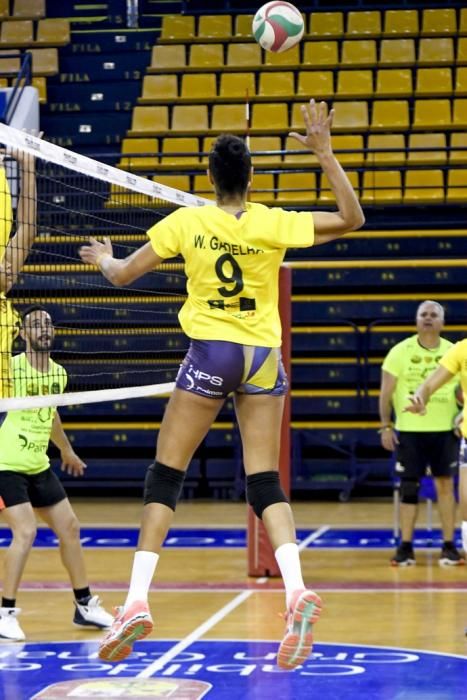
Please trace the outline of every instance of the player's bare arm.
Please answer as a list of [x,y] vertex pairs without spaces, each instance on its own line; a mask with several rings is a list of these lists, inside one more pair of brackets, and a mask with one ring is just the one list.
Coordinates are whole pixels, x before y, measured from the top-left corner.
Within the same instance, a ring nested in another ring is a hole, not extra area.
[[365,219],[359,201],[347,176],[332,151],[331,138],[331,132],[334,109],[329,112],[325,102],[320,102],[318,106],[312,98],[309,105],[305,105],[301,107],[306,129],[306,136],[291,131],[290,135],[316,155],[323,171],[326,175],[336,199],[338,212],[313,212],[315,231],[314,245],[326,243],[348,232],[356,230],[363,226]]
[[442,366],[439,366],[417,389],[413,395],[408,397],[409,403],[404,409],[404,411],[423,415],[426,411],[426,406],[431,396],[442,386],[455,376]]
[[74,451],[63,428],[59,414],[56,412],[52,426],[50,438],[60,451],[61,459],[61,470],[66,472],[66,473],[77,477],[83,475],[87,465],[82,461]]
[[381,384],[379,398],[379,412],[381,424],[380,432],[381,438],[381,443],[384,448],[389,451],[394,451],[398,443],[398,439],[391,419],[392,413],[392,399],[397,383],[397,377],[382,369]]
[[164,261],[154,252],[150,241],[127,257],[122,259],[113,258],[113,252],[112,245],[109,238],[105,238],[102,243],[96,239],[91,237],[89,245],[81,247],[79,253],[82,260],[87,263],[97,265],[106,279],[116,286],[124,286],[130,284],[142,276],[158,267]]

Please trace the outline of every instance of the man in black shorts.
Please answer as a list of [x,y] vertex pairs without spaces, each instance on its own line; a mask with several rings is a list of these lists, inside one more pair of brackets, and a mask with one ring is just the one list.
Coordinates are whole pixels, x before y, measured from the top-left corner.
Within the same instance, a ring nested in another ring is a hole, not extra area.
[[[70,577],[75,600],[74,625],[103,629],[111,625],[113,617],[103,609],[97,596],[91,596],[80,541],[80,525],[60,481],[50,468],[47,450],[50,440],[60,449],[63,470],[75,476],[81,476],[86,466],[76,454],[64,432],[56,408],[48,408],[16,410],[0,415],[0,511],[12,532],[12,541],[5,554],[2,600],[0,610],[0,639],[22,640],[26,637],[16,618],[21,611],[16,605],[16,595],[28,556],[36,535],[35,511],[59,538],[61,559]],[[62,393],[66,385],[67,377],[65,369],[50,358],[54,335],[51,317],[45,309],[35,305],[23,313],[21,335],[26,344],[26,351],[12,359],[12,368],[15,396],[25,396]]]
[[[453,343],[440,336],[444,322],[444,308],[436,302],[428,300],[419,305],[416,317],[417,333],[394,346],[384,360],[379,404],[381,424],[381,440],[384,448],[397,453],[396,473],[400,480],[400,499],[401,541],[391,562],[395,566],[406,566],[415,564],[412,540],[417,514],[420,481],[429,467],[435,482],[443,536],[443,545],[439,562],[443,565],[455,565],[464,564],[464,560],[454,545],[455,505],[453,481],[458,469],[459,440],[453,429],[458,409],[456,397],[457,379],[453,378],[434,394],[423,417],[404,411],[409,397],[431,372],[437,368],[439,361]],[[396,417],[395,426],[391,420],[392,409]]]

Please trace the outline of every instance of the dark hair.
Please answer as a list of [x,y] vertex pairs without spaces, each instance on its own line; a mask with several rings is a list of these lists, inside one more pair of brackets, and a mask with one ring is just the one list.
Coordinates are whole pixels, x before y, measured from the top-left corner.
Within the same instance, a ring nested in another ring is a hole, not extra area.
[[216,190],[219,196],[228,195],[242,195],[246,192],[250,176],[251,164],[251,155],[246,145],[242,139],[236,136],[229,134],[224,134],[217,138],[209,155],[209,168],[213,178]]
[[24,310],[21,315],[21,321],[23,326],[26,318],[26,317],[33,313],[37,311],[41,311],[46,312],[50,317],[50,313],[43,305],[37,304],[33,305],[31,305]]

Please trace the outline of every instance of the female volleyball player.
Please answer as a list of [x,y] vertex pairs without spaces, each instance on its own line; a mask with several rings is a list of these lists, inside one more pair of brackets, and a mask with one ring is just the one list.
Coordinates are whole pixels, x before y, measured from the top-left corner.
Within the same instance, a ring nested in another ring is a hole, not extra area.
[[188,298],[179,315],[181,326],[192,342],[178,374],[175,390],[170,399],[159,432],[155,463],[149,467],[146,478],[142,525],[127,598],[99,649],[100,658],[117,662],[130,654],[133,642],[149,634],[153,625],[147,603],[148,591],[171,522],[189,462],[229,394],[234,392],[236,414],[241,432],[248,501],[267,529],[285,585],[288,611],[286,632],[278,653],[278,665],[289,670],[306,660],[312,645],[311,626],[319,617],[321,602],[317,594],[304,588],[292,512],[279,483],[278,465],[280,428],[287,383],[280,356],[281,332],[278,308],[278,272],[287,248],[307,247],[323,243],[362,226],[365,218],[349,181],[332,152],[330,134],[333,115],[322,102],[318,107],[314,102],[302,107],[307,135],[292,134],[302,145],[315,153],[337,199],[337,212],[292,212],[246,202],[252,172],[250,155],[242,139],[227,134],[218,138],[209,156],[209,175],[216,194],[216,206],[178,209],[148,231],[150,242],[125,259],[114,259],[109,239],[102,244],[94,239],[79,252],[84,262],[97,264],[105,277],[115,285],[126,285],[159,265],[163,260],[182,254],[186,266]]

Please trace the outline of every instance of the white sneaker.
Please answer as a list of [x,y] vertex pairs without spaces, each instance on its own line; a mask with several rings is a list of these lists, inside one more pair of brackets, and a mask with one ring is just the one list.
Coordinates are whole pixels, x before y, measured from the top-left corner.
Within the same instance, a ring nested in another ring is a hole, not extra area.
[[109,628],[113,622],[113,616],[109,613],[101,606],[101,601],[97,595],[92,597],[86,605],[81,605],[75,601],[75,605],[76,607],[73,622],[76,625],[85,627],[92,626],[101,629]]
[[25,640],[25,635],[18,622],[17,617],[21,612],[21,608],[12,608],[0,607],[0,639],[4,639],[14,641],[21,641]]

